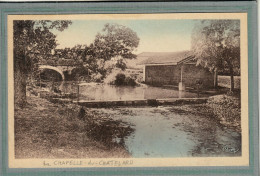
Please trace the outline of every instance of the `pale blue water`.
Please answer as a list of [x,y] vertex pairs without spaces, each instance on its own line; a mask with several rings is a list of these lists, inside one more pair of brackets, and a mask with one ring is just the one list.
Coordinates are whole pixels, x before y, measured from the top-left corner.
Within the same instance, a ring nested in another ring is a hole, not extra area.
[[[94,109],[94,111],[101,112],[101,114],[109,114],[109,117],[114,119],[123,121],[133,128],[135,130],[130,135],[123,138],[125,147],[134,158],[163,158],[203,156],[241,156],[241,141],[240,134],[233,129],[224,129],[215,122],[210,119],[198,115],[188,114],[180,114],[171,110],[171,106],[160,106],[158,107],[147,107],[137,108],[131,107],[98,109]],[[207,126],[207,128],[203,127]]]
[[132,124],[135,131],[128,136],[127,135],[124,139],[126,149],[128,150],[132,157],[137,158],[167,157],[186,157],[191,156],[191,150],[198,144],[193,139],[192,135],[186,132],[178,125],[184,122],[184,116],[179,114],[170,112],[170,113],[163,115],[162,112],[169,112],[163,107],[152,108],[150,107],[145,108],[126,108],[129,113],[121,113],[122,109],[103,109],[104,113],[108,113],[114,118]]
[[[132,155],[134,157],[181,157],[190,156],[190,152],[196,144],[188,138],[188,134],[181,130],[173,127],[173,119],[167,119],[162,117],[154,116],[150,114],[144,114],[139,117],[133,117],[128,120],[135,124],[135,132],[124,140],[128,150]],[[174,115],[177,116],[177,114]]]

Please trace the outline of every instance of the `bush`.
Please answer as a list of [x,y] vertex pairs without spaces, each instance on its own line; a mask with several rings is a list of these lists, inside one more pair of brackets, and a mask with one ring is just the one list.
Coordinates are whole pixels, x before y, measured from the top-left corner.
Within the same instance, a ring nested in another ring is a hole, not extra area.
[[119,73],[116,75],[115,84],[116,85],[118,86],[125,85],[125,81],[126,77],[125,74],[121,73]]
[[122,73],[122,71],[118,69],[115,69],[105,78],[104,83],[118,86],[136,86],[137,84],[134,77],[136,76],[131,77],[133,76],[130,75],[126,75],[128,74]]
[[92,74],[91,77],[91,81],[98,82],[98,83],[102,82],[102,75],[99,73],[95,73],[97,74]]
[[89,70],[86,68],[82,66],[81,67],[77,67],[73,69],[72,70],[70,76],[68,72],[64,73],[67,75],[65,77],[69,78],[69,80],[80,80],[80,78],[89,79],[90,75],[89,77]]
[[125,80],[125,85],[132,86],[136,86],[136,83],[134,79],[130,77],[126,77]]
[[241,106],[240,99],[233,96],[223,95],[219,95],[211,97],[210,97],[207,104],[212,110],[212,111],[222,122],[229,123],[232,125],[236,126],[237,123],[240,123],[241,117]]
[[124,76],[126,75],[122,73],[118,73],[116,76],[116,78],[114,84],[118,86],[135,86],[137,85],[134,79],[129,76]]

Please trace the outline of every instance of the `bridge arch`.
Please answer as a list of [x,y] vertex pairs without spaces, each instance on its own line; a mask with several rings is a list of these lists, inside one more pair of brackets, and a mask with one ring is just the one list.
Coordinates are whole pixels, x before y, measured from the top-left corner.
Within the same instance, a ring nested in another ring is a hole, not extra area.
[[39,69],[42,70],[48,69],[53,70],[57,72],[62,76],[62,79],[64,82],[65,78],[63,71],[56,67],[48,65],[41,65],[40,64]]

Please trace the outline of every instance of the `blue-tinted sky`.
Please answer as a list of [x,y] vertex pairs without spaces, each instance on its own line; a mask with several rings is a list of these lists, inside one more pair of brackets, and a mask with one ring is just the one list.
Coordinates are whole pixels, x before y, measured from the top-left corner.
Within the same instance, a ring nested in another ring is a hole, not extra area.
[[140,42],[138,47],[135,53],[148,52],[171,52],[185,50],[189,50],[190,48],[191,32],[197,20],[83,20],[75,20],[77,21],[72,21],[72,25],[67,29],[62,32],[54,32],[57,36],[57,40],[59,44],[58,48],[72,47],[78,44],[88,44],[92,43],[97,33],[101,31],[106,23],[115,23],[123,25],[128,27],[135,31],[140,38]]

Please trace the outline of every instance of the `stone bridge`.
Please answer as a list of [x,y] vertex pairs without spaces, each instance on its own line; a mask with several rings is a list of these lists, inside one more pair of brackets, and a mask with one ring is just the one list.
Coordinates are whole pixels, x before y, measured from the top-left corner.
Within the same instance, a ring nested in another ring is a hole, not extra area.
[[76,69],[76,65],[71,66],[69,65],[39,65],[39,69],[42,71],[49,69],[49,70],[53,70],[57,72],[61,75],[63,81],[64,79],[65,81],[65,77],[64,72],[66,72],[67,71],[70,76],[72,71],[75,67]]

